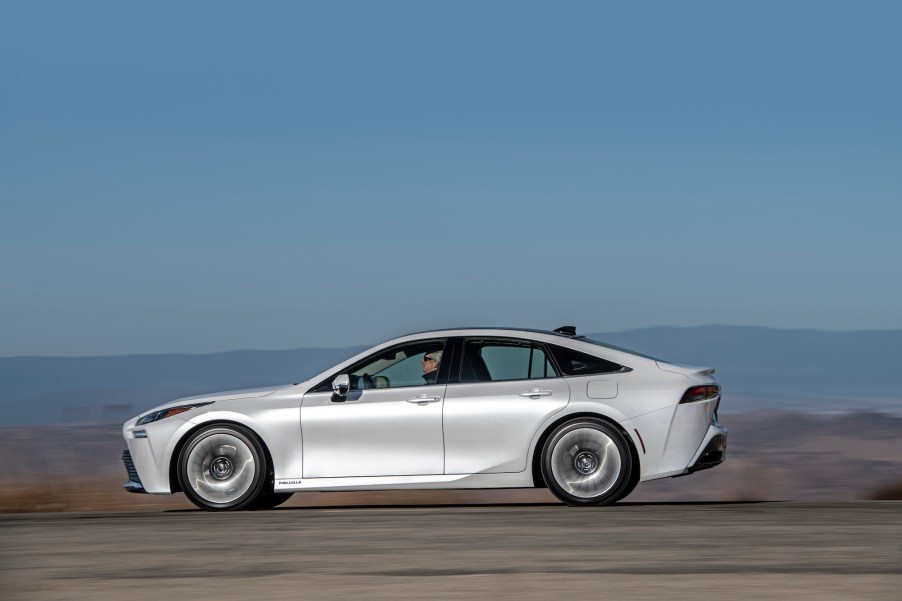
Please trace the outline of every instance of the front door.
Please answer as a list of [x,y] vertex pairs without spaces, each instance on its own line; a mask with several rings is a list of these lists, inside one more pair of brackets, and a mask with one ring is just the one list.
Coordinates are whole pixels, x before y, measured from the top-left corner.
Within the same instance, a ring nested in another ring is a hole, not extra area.
[[303,477],[308,478],[432,475],[444,473],[444,457],[442,416],[446,385],[438,382],[437,377],[446,340],[428,340],[409,343],[378,352],[347,370],[352,387],[344,401],[329,392],[312,391],[304,396],[301,411],[301,422],[303,457]]

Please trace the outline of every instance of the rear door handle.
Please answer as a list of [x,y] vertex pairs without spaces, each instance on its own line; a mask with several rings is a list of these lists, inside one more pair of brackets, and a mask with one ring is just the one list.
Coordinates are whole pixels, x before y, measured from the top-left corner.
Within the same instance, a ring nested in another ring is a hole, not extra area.
[[549,390],[544,390],[535,388],[528,391],[520,393],[520,396],[525,397],[540,397],[549,396],[553,394],[553,392]]
[[441,397],[433,396],[423,394],[414,398],[408,399],[407,402],[412,403],[423,405],[440,401],[442,400]]

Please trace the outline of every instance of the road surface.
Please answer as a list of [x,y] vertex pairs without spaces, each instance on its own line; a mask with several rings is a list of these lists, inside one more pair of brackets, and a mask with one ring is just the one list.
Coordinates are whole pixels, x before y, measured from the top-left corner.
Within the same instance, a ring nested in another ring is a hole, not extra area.
[[0,515],[0,598],[7,600],[126,600],[401,599],[680,599],[705,600],[764,599],[823,600],[834,599],[902,599],[902,502],[825,503],[624,504],[608,508],[570,508],[555,504],[480,506],[383,507],[291,507],[262,512],[214,513],[186,510],[147,512]]

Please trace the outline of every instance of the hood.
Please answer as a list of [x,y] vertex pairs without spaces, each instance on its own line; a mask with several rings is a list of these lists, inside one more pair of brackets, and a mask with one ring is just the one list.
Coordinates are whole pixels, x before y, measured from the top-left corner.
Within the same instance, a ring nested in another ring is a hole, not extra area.
[[165,403],[146,411],[142,412],[142,415],[170,407],[190,404],[193,402],[212,402],[263,397],[268,396],[286,387],[285,385],[267,387],[211,393],[180,398],[170,402]]

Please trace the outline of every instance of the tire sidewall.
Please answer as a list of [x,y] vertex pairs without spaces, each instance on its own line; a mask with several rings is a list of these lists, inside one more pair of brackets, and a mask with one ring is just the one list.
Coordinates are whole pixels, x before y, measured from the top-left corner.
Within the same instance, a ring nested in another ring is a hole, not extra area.
[[[264,490],[269,470],[262,446],[255,434],[246,428],[236,424],[211,424],[193,433],[181,450],[178,459],[178,478],[181,489],[191,502],[200,508],[209,511],[239,510],[249,506]],[[255,464],[254,480],[246,492],[240,497],[228,503],[215,503],[208,500],[196,493],[190,484],[187,472],[187,461],[191,452],[201,441],[216,433],[226,433],[241,439],[252,452]]]
[[[619,429],[602,420],[590,418],[578,418],[558,426],[547,439],[543,448],[541,459],[541,467],[543,478],[550,491],[559,499],[569,505],[578,506],[596,506],[610,504],[622,498],[624,490],[629,486],[632,471],[637,467],[633,465],[633,458],[627,442]],[[551,466],[552,451],[563,436],[572,431],[580,428],[591,428],[599,431],[610,437],[615,444],[620,455],[621,469],[616,482],[605,492],[594,497],[578,497],[567,492],[555,479]]]

